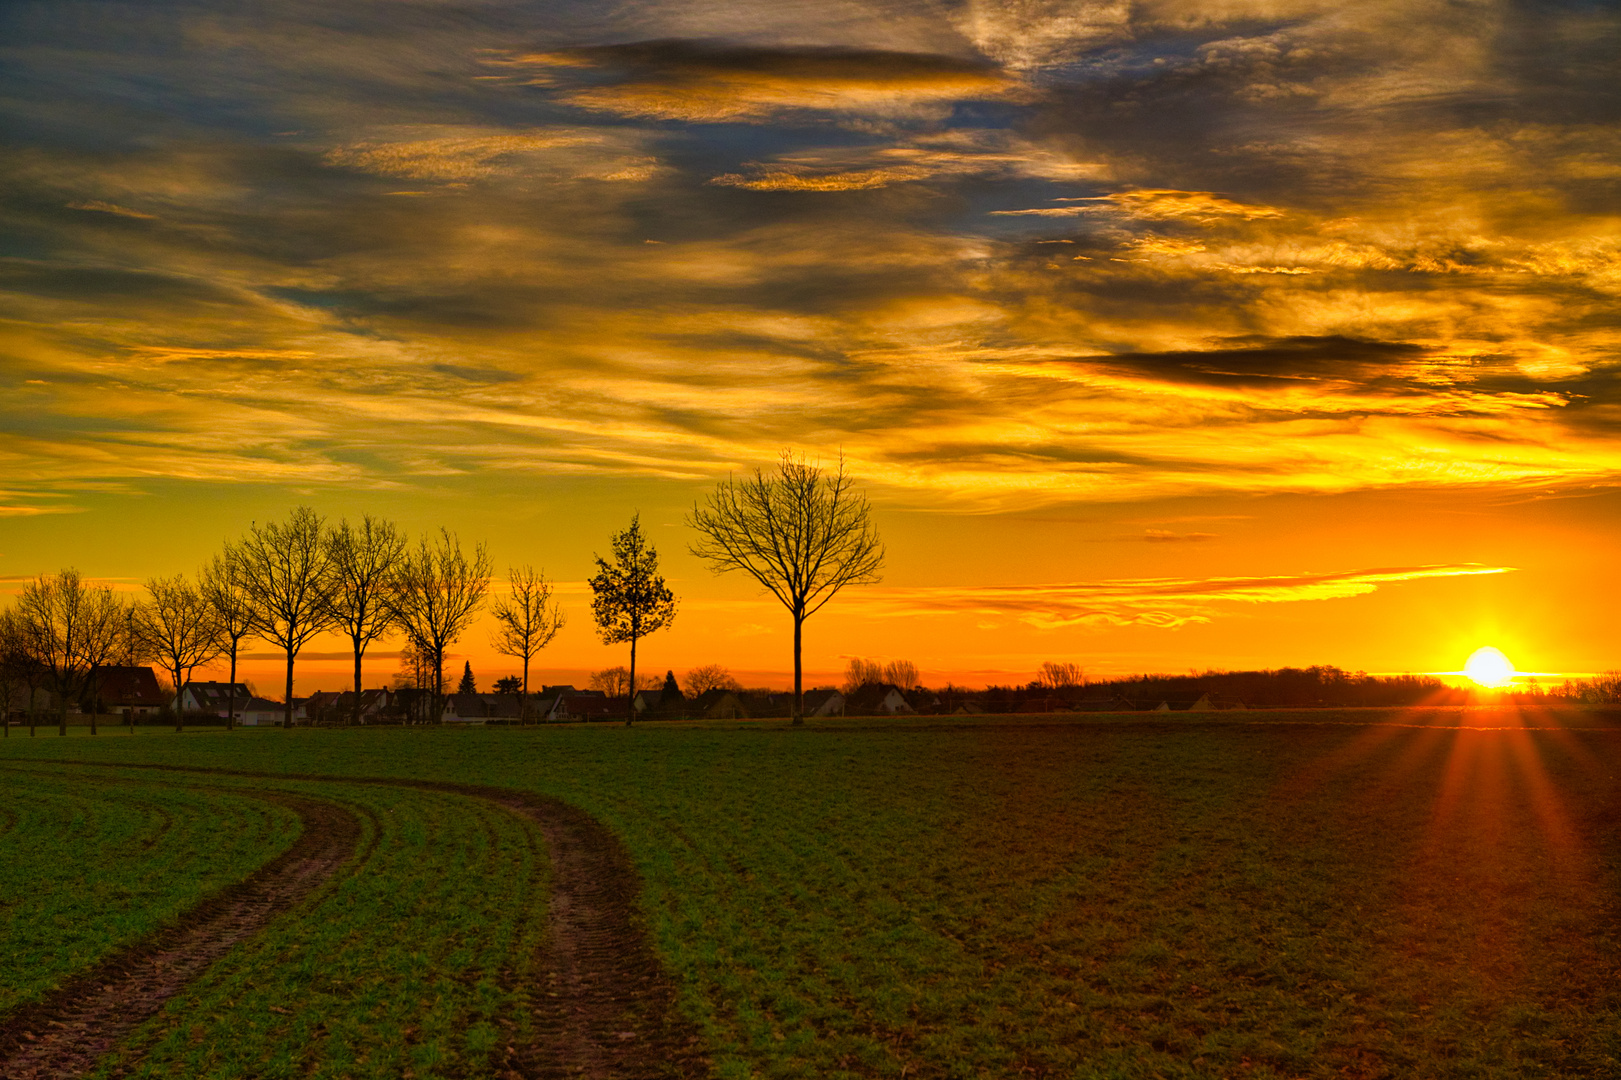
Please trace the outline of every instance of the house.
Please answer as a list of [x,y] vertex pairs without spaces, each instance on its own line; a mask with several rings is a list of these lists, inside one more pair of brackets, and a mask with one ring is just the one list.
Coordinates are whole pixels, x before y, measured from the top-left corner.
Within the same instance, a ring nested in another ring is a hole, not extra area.
[[522,718],[522,703],[516,695],[491,693],[461,693],[446,695],[442,722],[484,725],[493,720],[498,723],[513,723]]
[[749,714],[742,702],[733,691],[717,687],[704,692],[688,702],[689,715],[705,719],[736,719],[747,718]]
[[627,716],[627,699],[620,697],[609,698],[604,692],[585,691],[557,697],[545,718],[549,720],[564,721],[582,720],[586,721],[618,719]]
[[[242,726],[279,726],[285,721],[286,708],[284,703],[253,696],[238,698],[238,723]],[[223,710],[219,715],[224,715]]]
[[[204,713],[222,718],[227,716],[230,706],[233,684],[224,682],[194,682],[188,682],[177,699],[181,711],[187,713]],[[234,699],[239,722],[246,702],[254,696],[246,684],[237,682],[234,686]]]
[[[355,695],[353,691],[346,691],[339,694],[312,694],[309,700],[308,711],[319,722],[345,724],[355,722]],[[362,691],[360,699],[360,723],[375,723],[386,714],[397,707],[398,692],[385,688]],[[323,698],[318,709],[316,702],[317,697]]]
[[97,713],[128,714],[136,716],[151,715],[165,708],[170,700],[160,687],[156,674],[151,667],[144,666],[104,666],[96,669],[96,709]]
[[845,697],[839,690],[831,688],[819,688],[805,691],[802,700],[802,715],[809,718],[843,715],[845,710]]
[[1020,714],[1066,712],[1071,711],[1068,703],[1056,697],[1031,697],[1025,699],[1019,706],[1017,710]]
[[866,684],[845,699],[845,708],[848,713],[854,715],[910,715],[916,712],[901,689],[891,684]]
[[1210,693],[1189,693],[1167,695],[1152,711],[1162,712],[1181,711],[1196,712],[1215,711],[1217,706],[1212,703]]

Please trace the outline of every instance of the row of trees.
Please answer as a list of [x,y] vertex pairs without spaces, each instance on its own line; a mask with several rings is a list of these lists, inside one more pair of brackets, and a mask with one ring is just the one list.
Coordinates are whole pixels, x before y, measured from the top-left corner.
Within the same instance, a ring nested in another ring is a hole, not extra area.
[[[25,585],[17,606],[0,616],[0,661],[34,687],[45,682],[60,697],[64,730],[69,702],[84,697],[97,669],[117,660],[160,663],[181,692],[197,667],[228,657],[231,691],[227,708],[234,719],[237,662],[243,642],[257,638],[285,654],[285,725],[292,726],[295,659],[313,637],[330,631],[348,639],[353,658],[356,718],[360,707],[364,655],[371,645],[390,636],[404,637],[409,665],[430,679],[435,704],[442,700],[445,652],[463,636],[486,601],[492,570],[484,543],[467,553],[449,530],[425,534],[413,546],[398,525],[370,515],[331,526],[310,507],[298,507],[283,522],[255,523],[189,579],[184,574],[148,579],[145,600],[133,600],[87,582],[73,569]],[[794,637],[794,721],[802,722],[802,624],[847,585],[877,581],[884,555],[867,501],[840,464],[831,473],[784,452],[775,471],[724,480],[686,519],[700,537],[689,550],[718,573],[743,571],[778,598],[791,615]],[[636,689],[637,642],[673,622],[677,601],[658,569],[658,555],[634,515],[629,527],[611,536],[611,558],[595,557],[592,611],[602,642],[630,644],[625,690]],[[509,593],[494,606],[493,648],[522,662],[525,695],[531,661],[555,636],[565,621],[546,575],[526,565],[509,570]]]

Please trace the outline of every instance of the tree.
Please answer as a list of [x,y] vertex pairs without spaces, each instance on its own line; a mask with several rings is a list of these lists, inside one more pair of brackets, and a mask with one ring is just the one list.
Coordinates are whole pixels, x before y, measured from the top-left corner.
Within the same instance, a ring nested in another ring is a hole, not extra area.
[[400,655],[401,665],[393,680],[395,688],[408,691],[406,698],[408,713],[417,720],[426,720],[424,709],[429,688],[434,685],[435,677],[431,672],[432,666],[427,650],[418,644],[414,637],[409,637]]
[[391,585],[391,601],[397,621],[424,656],[432,682],[433,716],[442,717],[444,656],[447,649],[460,639],[484,600],[492,570],[485,544],[477,544],[470,560],[463,552],[457,537],[442,527],[436,540],[424,535],[415,551],[408,551],[398,564]]
[[36,733],[38,691],[46,675],[33,639],[34,630],[30,622],[23,617],[20,610],[14,609],[0,612],[0,678],[4,678],[12,696],[18,688],[26,690],[30,733],[32,738]]
[[494,692],[499,694],[516,695],[523,693],[524,687],[523,680],[516,676],[505,676],[496,680],[494,684]]
[[214,557],[199,573],[199,589],[212,612],[221,652],[229,658],[227,730],[234,731],[238,656],[241,642],[251,635],[254,623],[252,598],[247,588],[243,572],[243,561],[237,546],[227,544],[223,553]]
[[789,611],[793,621],[794,675],[793,724],[803,724],[802,623],[847,585],[877,583],[885,555],[866,498],[854,490],[854,480],[846,473],[842,456],[835,472],[825,475],[820,467],[783,452],[775,472],[769,475],[757,467],[752,477],[730,478],[718,485],[705,504],[696,504],[686,522],[702,535],[690,552],[707,562],[716,574],[742,569],[774,595]]
[[294,662],[299,651],[314,636],[332,627],[328,597],[332,578],[331,552],[324,540],[324,521],[312,508],[295,507],[285,523],[253,524],[237,548],[244,587],[251,603],[253,634],[283,649],[286,659],[284,727],[293,726]]
[[199,589],[180,574],[170,577],[152,577],[145,584],[151,601],[140,606],[135,621],[135,631],[145,651],[156,658],[172,676],[177,690],[175,705],[176,731],[182,731],[184,711],[178,695],[183,692],[195,668],[218,657],[222,651],[219,630],[212,607]]
[[742,686],[723,665],[711,664],[691,669],[685,675],[685,692],[690,698],[695,698],[712,689],[720,689],[736,692],[742,691]]
[[477,694],[476,681],[470,665],[470,660],[464,663],[464,670],[457,689],[457,694]]
[[628,694],[630,686],[630,674],[628,669],[623,666],[613,666],[594,673],[589,677],[588,688],[601,691],[608,697],[613,698]]
[[[635,687],[636,644],[640,638],[668,626],[675,616],[676,602],[663,577],[658,574],[657,551],[640,530],[639,515],[633,515],[631,526],[611,536],[613,560],[610,564],[599,555],[595,559],[599,571],[589,582],[593,595],[593,613],[604,644],[629,643],[631,647],[628,674],[629,686]],[[634,716],[634,691],[627,711],[627,727],[633,722]]]
[[[66,718],[70,701],[83,697],[90,688],[97,668],[116,658],[125,647],[128,624],[126,605],[116,598],[109,587],[87,585],[77,570],[67,568],[54,577],[41,575],[23,587],[15,613],[23,622],[23,638],[53,691],[58,694],[60,707],[59,735],[66,735]],[[97,728],[92,710],[92,734]]]
[[1064,662],[1046,661],[1042,663],[1036,682],[1041,688],[1053,691],[1060,691],[1078,688],[1086,685],[1082,666],[1073,662]]
[[328,613],[334,626],[350,640],[354,663],[354,697],[352,723],[360,723],[363,655],[368,646],[394,629],[395,618],[389,595],[394,569],[404,554],[406,543],[404,535],[392,522],[366,514],[357,527],[344,520],[325,537],[331,566],[331,586],[328,592]]
[[904,690],[912,689],[919,684],[917,666],[909,660],[892,660],[887,663],[859,658],[851,658],[848,663],[842,690],[848,696],[855,693],[865,686],[892,684]]
[[553,598],[553,584],[530,566],[509,569],[510,592],[507,598],[499,602],[493,611],[497,626],[490,643],[501,654],[521,659],[523,666],[521,700],[527,700],[529,669],[532,657],[552,641],[566,621],[559,605]]
[[22,689],[24,668],[30,661],[21,622],[13,610],[0,611],[0,725],[3,729],[3,738],[9,738],[10,718],[18,691]]

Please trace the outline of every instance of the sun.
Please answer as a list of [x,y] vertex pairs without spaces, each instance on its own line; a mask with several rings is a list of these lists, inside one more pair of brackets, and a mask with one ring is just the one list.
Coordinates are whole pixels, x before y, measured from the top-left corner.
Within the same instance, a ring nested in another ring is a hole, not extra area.
[[1511,682],[1516,673],[1513,663],[1496,647],[1487,646],[1478,649],[1470,655],[1464,667],[1464,672],[1472,681],[1485,688],[1500,688]]

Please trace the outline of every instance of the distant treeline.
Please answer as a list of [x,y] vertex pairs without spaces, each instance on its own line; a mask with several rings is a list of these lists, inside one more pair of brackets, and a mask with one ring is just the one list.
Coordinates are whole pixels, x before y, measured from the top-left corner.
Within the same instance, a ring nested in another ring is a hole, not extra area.
[[[1378,676],[1323,665],[1309,667],[1243,671],[1210,670],[1183,675],[1145,674],[1116,679],[1092,680],[1053,678],[1052,671],[1022,687],[991,686],[974,695],[986,711],[1016,711],[1027,703],[1044,699],[1074,707],[1114,701],[1152,709],[1160,700],[1182,705],[1208,694],[1214,707],[1279,708],[1347,707],[1385,707],[1552,701],[1591,704],[1621,704],[1621,672],[1609,672],[1591,679],[1566,680],[1561,683],[1538,683],[1534,678],[1501,691],[1452,686],[1432,675]],[[1074,666],[1046,664],[1055,671]]]

